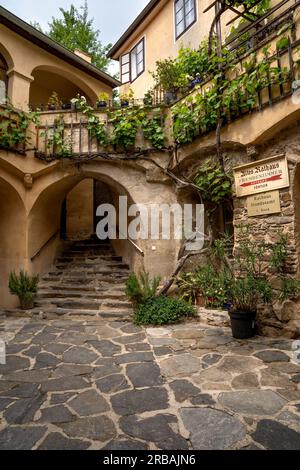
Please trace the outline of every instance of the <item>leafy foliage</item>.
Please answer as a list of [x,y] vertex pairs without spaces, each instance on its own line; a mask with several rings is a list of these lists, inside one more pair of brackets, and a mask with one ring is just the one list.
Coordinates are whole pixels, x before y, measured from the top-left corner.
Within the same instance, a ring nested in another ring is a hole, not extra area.
[[9,282],[9,289],[12,295],[17,295],[21,298],[25,299],[25,300],[33,298],[37,292],[39,280],[39,276],[30,276],[25,272],[22,269],[19,274],[12,272],[10,273]]
[[154,80],[156,86],[161,87],[164,91],[171,92],[176,92],[180,89],[188,85],[188,79],[186,75],[185,71],[182,65],[178,60],[169,58],[168,59],[160,60],[156,62],[156,67],[155,72],[152,72],[152,76]]
[[[255,53],[241,65],[231,66],[234,58],[228,51],[224,50],[221,60],[214,54],[210,59],[211,66],[209,70],[211,79],[209,85],[205,89],[186,98],[172,107],[173,119],[173,133],[175,141],[179,144],[184,144],[192,142],[196,136],[214,130],[220,118],[223,123],[228,122],[244,113],[252,110],[258,106],[258,94],[269,85],[284,84],[290,80],[290,74],[286,68],[282,68],[271,65],[268,48],[264,48],[264,57],[258,63]],[[218,71],[217,67],[219,63],[226,72],[230,71],[230,77],[225,73]],[[212,79],[212,70],[216,71]]]
[[[91,106],[89,106],[85,98],[85,97],[78,95],[77,97],[72,99],[71,102],[77,110],[81,112],[86,116],[87,120],[87,128],[92,138],[95,138],[99,145],[106,147],[109,145],[109,138],[105,122],[101,120],[95,115],[94,110]],[[104,98],[108,97],[107,93],[103,95]]]
[[165,136],[164,133],[164,126],[162,125],[162,121],[161,116],[154,116],[152,117],[145,117],[142,121],[142,128],[144,136],[151,144],[154,148],[161,149],[164,147]]
[[126,283],[125,292],[126,295],[133,304],[136,307],[144,303],[149,299],[153,298],[156,294],[158,287],[160,283],[160,277],[155,277],[151,279],[148,272],[143,271],[137,276],[133,273],[128,279]]
[[[60,8],[60,12],[62,15],[62,19],[57,19],[53,17],[51,23],[49,23],[49,32],[46,32],[50,38],[61,44],[65,47],[74,52],[75,49],[78,48],[92,57],[92,63],[101,70],[106,70],[110,62],[106,55],[111,46],[111,43],[104,47],[99,38],[100,31],[95,29],[94,30],[93,19],[89,19],[88,5],[86,0],[83,6],[81,6],[79,11],[72,3],[69,10]],[[34,26],[41,30],[40,25],[36,24]]]
[[139,112],[134,109],[129,109],[125,111],[123,110],[118,110],[110,114],[110,120],[113,126],[113,132],[111,138],[111,143],[116,146],[121,146],[127,151],[134,148],[136,138],[137,134],[141,121]]
[[232,183],[230,179],[222,167],[212,162],[207,162],[201,165],[196,176],[194,180],[195,184],[201,189],[201,193],[203,200],[218,205],[231,196],[231,191]]
[[188,317],[192,317],[195,315],[195,311],[193,307],[182,300],[172,298],[165,296],[158,296],[150,298],[137,309],[134,314],[134,323],[138,325],[160,325],[177,323]]
[[65,125],[62,115],[55,120],[54,127],[52,131],[50,136],[46,131],[41,134],[47,139],[47,148],[52,150],[54,155],[55,153],[59,157],[64,158],[68,158],[72,156],[72,142],[70,137],[65,137]]
[[4,109],[0,111],[0,148],[7,150],[16,150],[20,147],[24,147],[31,141],[28,129],[31,123],[38,124],[39,120],[38,113],[32,112],[16,111],[9,103]]

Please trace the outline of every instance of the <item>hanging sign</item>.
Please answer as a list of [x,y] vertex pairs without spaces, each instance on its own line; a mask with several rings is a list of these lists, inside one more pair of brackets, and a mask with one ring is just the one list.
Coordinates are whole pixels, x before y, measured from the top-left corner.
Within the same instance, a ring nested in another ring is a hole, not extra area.
[[287,160],[284,155],[279,155],[263,160],[258,161],[245,165],[234,168],[234,172],[236,192],[236,197],[242,197],[254,194],[271,191],[277,189],[289,187],[289,178]]

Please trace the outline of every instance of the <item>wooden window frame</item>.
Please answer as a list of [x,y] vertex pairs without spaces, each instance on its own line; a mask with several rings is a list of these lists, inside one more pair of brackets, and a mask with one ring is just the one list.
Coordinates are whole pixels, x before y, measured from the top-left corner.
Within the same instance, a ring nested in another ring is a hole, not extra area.
[[[122,55],[120,64],[121,70],[121,79],[122,85],[126,84],[127,83],[132,83],[140,76],[145,72],[145,39],[144,37],[139,41],[138,41],[132,49],[128,52]],[[132,55],[133,51],[142,43],[143,58],[142,63],[143,61],[143,67],[142,71],[138,73],[136,77],[132,80]],[[125,82],[123,82],[122,77],[128,73],[127,71],[124,75],[122,72],[122,65],[126,65],[129,64],[129,80]],[[122,64],[122,58],[127,55],[129,56],[129,61],[124,64]]]
[[195,17],[193,22],[187,26],[186,25],[186,18],[187,14],[186,11],[186,7],[185,0],[183,0],[183,15],[184,29],[178,36],[177,31],[177,21],[176,4],[177,4],[179,0],[174,0],[174,15],[175,35],[175,39],[177,40],[191,28],[197,21],[197,7],[196,0],[193,0],[194,7]]

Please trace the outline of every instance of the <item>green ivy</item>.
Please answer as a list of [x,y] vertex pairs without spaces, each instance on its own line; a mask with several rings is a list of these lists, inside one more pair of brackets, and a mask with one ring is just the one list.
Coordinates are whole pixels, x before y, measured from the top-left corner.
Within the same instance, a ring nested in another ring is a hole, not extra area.
[[165,138],[163,120],[162,122],[161,116],[154,116],[149,118],[145,117],[142,121],[142,128],[145,139],[149,141],[154,148],[161,149],[164,147]]
[[26,150],[25,146],[30,143],[31,139],[28,133],[28,129],[31,123],[37,125],[39,121],[39,115],[35,112],[16,111],[9,103],[0,113],[0,148],[7,150]]
[[70,138],[65,138],[65,125],[62,115],[56,119],[50,137],[47,131],[41,134],[47,139],[47,148],[52,150],[54,154],[62,158],[67,158],[71,157],[73,152],[72,147],[72,142]]
[[231,196],[232,183],[230,179],[227,175],[222,167],[213,163],[209,161],[202,165],[199,169],[194,181],[201,191],[201,194],[204,202],[210,202],[214,204],[218,205]]
[[95,115],[93,107],[88,105],[86,99],[82,96],[78,95],[77,97],[71,100],[72,103],[78,111],[82,112],[86,116],[87,120],[87,129],[90,133],[91,137],[96,139],[97,143],[103,147],[107,147],[109,144],[109,138],[105,121],[101,120]]
[[110,122],[112,123],[113,129],[111,140],[112,145],[119,146],[123,148],[127,151],[134,148],[135,143],[138,130],[141,124],[141,119],[145,118],[145,113],[140,111],[139,109],[125,109],[121,110],[118,110],[110,114]]

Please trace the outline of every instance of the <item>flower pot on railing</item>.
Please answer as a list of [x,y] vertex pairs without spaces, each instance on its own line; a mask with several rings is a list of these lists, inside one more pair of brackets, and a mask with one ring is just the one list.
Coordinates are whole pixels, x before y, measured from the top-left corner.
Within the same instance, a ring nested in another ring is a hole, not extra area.
[[129,101],[125,100],[121,100],[121,106],[122,108],[130,106],[129,105]]
[[165,103],[169,105],[170,104],[176,101],[178,96],[177,92],[171,91],[166,91],[164,94],[164,99]]
[[62,105],[62,109],[65,110],[70,110],[72,109],[72,105],[69,101],[69,103],[63,103]]
[[97,104],[97,108],[100,109],[106,108],[108,104],[107,101],[98,101]]
[[196,77],[196,78],[191,81],[189,87],[190,89],[194,89],[196,86],[202,82],[202,78],[199,76]]
[[244,311],[233,311],[229,313],[231,321],[232,336],[237,339],[247,339],[253,337],[255,334],[255,324],[256,312]]

